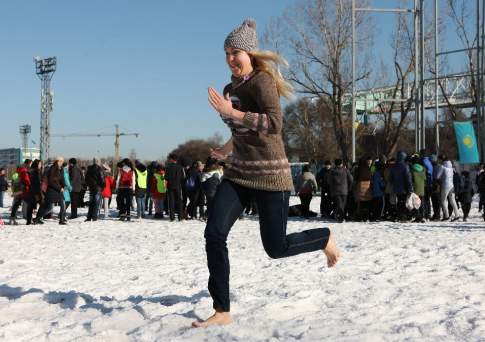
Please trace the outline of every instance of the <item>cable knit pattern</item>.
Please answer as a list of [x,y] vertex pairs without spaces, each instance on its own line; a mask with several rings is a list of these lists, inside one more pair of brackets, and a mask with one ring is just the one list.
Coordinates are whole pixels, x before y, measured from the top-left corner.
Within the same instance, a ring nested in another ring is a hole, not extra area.
[[233,154],[231,162],[225,172],[224,177],[240,185],[256,189],[270,191],[293,191],[293,183],[290,168],[285,151],[281,133],[283,121],[279,98],[274,80],[270,75],[264,72],[256,72],[248,79],[243,82],[233,78],[233,82],[224,88],[224,95],[229,94],[235,108],[246,113],[241,123],[230,120],[224,120],[231,130],[233,138]]

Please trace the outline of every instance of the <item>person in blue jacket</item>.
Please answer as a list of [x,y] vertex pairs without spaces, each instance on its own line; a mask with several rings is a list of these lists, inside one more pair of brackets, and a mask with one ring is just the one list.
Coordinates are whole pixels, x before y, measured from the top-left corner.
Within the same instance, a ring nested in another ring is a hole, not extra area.
[[423,206],[425,218],[429,220],[431,217],[431,196],[433,188],[433,164],[426,152],[425,148],[420,151],[421,163],[425,169],[426,174],[425,193],[423,200]]
[[397,213],[395,219],[403,220],[407,219],[407,209],[405,204],[407,195],[413,192],[413,188],[411,174],[409,167],[406,161],[407,154],[402,151],[398,151],[396,158],[396,163],[392,167],[390,171],[390,180],[392,184],[393,190],[397,197]]
[[64,198],[66,209],[66,211],[69,206],[71,201],[70,193],[73,189],[70,181],[69,170],[67,162],[63,162],[63,174],[65,187],[64,188]]
[[371,187],[373,199],[373,209],[371,219],[373,221],[378,221],[382,219],[384,215],[385,209],[385,188],[386,184],[383,175],[383,163],[378,159],[374,164],[374,172],[372,176]]

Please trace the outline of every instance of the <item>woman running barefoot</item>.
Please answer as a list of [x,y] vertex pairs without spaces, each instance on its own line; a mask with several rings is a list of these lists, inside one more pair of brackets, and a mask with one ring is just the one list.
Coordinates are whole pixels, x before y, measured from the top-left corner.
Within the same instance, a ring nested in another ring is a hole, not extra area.
[[208,90],[210,103],[230,128],[232,133],[231,139],[222,147],[212,152],[212,158],[223,159],[232,153],[232,160],[216,193],[205,231],[207,260],[210,274],[208,288],[213,299],[214,315],[202,322],[194,322],[193,327],[206,327],[212,325],[223,325],[231,323],[229,291],[229,274],[230,268],[226,242],[229,231],[244,209],[249,200],[255,198],[258,207],[261,237],[265,251],[272,258],[282,258],[313,251],[324,250],[329,268],[334,266],[340,255],[334,239],[328,228],[313,229],[297,233],[286,235],[288,209],[290,193],[293,187],[289,164],[285,152],[281,134],[283,122],[279,99],[280,95],[287,97],[291,95],[291,87],[282,77],[277,66],[286,62],[274,52],[257,51],[256,23],[251,19],[246,19],[243,24],[230,33],[224,43],[227,63],[232,73],[232,82],[225,87],[222,95],[212,88]]

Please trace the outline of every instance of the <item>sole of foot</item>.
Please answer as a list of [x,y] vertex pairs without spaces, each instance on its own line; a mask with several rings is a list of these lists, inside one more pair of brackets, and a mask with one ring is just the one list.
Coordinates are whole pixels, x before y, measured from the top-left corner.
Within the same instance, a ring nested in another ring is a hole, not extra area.
[[229,312],[216,312],[216,313],[204,321],[197,321],[192,323],[192,327],[197,328],[203,328],[208,327],[214,325],[220,325],[218,326],[224,325],[228,325],[232,323],[233,321],[231,316]]
[[338,261],[341,255],[336,243],[334,236],[331,233],[327,244],[324,250],[323,250],[327,258],[327,263],[328,267],[333,267]]

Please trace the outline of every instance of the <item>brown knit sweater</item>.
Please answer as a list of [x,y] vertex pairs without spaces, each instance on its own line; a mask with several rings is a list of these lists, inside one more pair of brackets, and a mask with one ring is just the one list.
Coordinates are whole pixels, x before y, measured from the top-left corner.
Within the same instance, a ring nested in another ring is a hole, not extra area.
[[224,174],[224,177],[240,185],[255,189],[270,191],[293,191],[293,185],[290,168],[285,152],[281,133],[283,121],[278,93],[274,79],[267,72],[255,72],[242,79],[233,78],[232,83],[225,87],[223,93],[230,95],[234,108],[246,113],[242,122],[224,118],[225,123],[230,127],[233,139],[233,153],[231,162]]

